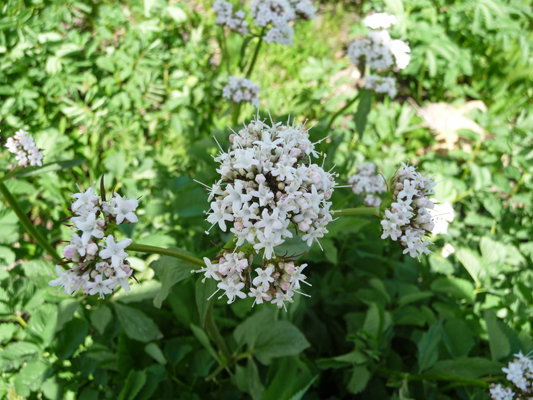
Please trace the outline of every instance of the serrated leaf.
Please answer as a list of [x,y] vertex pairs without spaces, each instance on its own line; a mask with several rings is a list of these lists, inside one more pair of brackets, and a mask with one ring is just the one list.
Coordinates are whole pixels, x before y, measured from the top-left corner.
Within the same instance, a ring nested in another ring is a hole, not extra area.
[[253,347],[254,351],[254,355],[263,365],[268,365],[273,358],[289,356],[298,354],[310,346],[304,335],[293,325],[287,321],[275,321],[275,322],[262,328],[257,337],[256,343]]

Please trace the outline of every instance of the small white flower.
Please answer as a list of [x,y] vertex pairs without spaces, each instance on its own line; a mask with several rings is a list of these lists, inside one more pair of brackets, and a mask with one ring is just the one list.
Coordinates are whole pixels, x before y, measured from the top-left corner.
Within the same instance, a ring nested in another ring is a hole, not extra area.
[[106,248],[100,251],[99,254],[100,257],[105,260],[111,258],[111,264],[115,269],[119,268],[120,264],[128,255],[124,250],[127,247],[132,243],[132,239],[125,239],[117,243],[116,244],[115,239],[112,235],[108,235],[106,239]]
[[228,305],[234,302],[236,296],[242,299],[246,298],[246,294],[241,291],[245,285],[243,282],[237,283],[234,281],[230,281],[226,283],[222,282],[218,283],[217,287],[225,291],[224,295],[225,294],[228,298]]
[[111,279],[102,280],[102,275],[98,275],[94,278],[94,282],[89,282],[85,285],[88,290],[88,294],[91,295],[98,293],[100,298],[104,298],[104,295],[112,293],[112,289],[109,286],[113,283]]

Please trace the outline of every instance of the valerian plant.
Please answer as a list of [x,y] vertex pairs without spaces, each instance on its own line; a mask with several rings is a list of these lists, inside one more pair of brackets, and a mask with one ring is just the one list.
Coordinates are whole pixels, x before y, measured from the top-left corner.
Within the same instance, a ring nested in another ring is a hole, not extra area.
[[[0,155],[0,290],[0,397],[66,399],[252,398],[257,399],[452,399],[520,398],[529,394],[531,335],[531,180],[529,151],[532,127],[527,81],[530,67],[527,5],[456,1],[446,5],[407,0],[331,6],[303,0],[233,1],[95,3],[83,0],[72,4],[10,2],[0,8],[0,82],[2,145],[9,145]],[[466,100],[465,95],[482,100],[487,114],[469,109],[452,121],[447,117]],[[467,119],[476,122],[476,131],[438,129]],[[429,113],[446,102],[447,115]],[[435,142],[446,136],[446,152]]]

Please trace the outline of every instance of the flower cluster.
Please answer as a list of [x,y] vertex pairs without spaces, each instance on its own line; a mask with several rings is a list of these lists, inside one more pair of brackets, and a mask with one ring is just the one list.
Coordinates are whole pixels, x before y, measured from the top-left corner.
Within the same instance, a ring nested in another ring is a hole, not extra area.
[[292,303],[295,292],[306,295],[299,291],[302,282],[310,286],[310,284],[305,281],[306,277],[302,272],[308,264],[296,266],[293,260],[283,257],[277,257],[267,261],[265,260],[260,267],[256,268],[254,273],[251,266],[251,261],[245,253],[241,252],[224,252],[218,259],[217,264],[204,257],[206,267],[193,272],[199,272],[204,273],[204,278],[212,278],[220,282],[216,284],[218,288],[213,295],[223,289],[224,293],[220,298],[226,295],[228,299],[227,304],[233,303],[237,297],[244,299],[247,295],[255,299],[253,305],[270,302],[286,309],[285,302]]
[[404,248],[403,254],[409,253],[412,258],[417,257],[421,254],[429,254],[428,246],[431,242],[424,236],[433,230],[434,226],[431,215],[427,210],[434,208],[434,203],[427,197],[434,194],[433,188],[436,184],[432,179],[416,171],[416,167],[403,163],[392,180],[391,187],[393,198],[391,208],[386,210],[384,218],[381,222],[383,232],[381,238],[385,240],[388,236],[393,240],[399,242]]
[[134,212],[138,205],[138,200],[125,198],[115,193],[109,201],[96,194],[95,189],[91,187],[85,191],[71,195],[75,200],[70,208],[75,215],[70,218],[74,228],[80,231],[82,235],[72,232],[70,243],[62,250],[65,260],[64,264],[73,264],[69,270],[65,270],[56,264],[56,270],[59,277],[49,282],[49,286],[61,286],[67,294],[74,294],[80,287],[84,294],[93,295],[98,293],[101,299],[107,294],[111,294],[116,287],[120,285],[126,292],[130,290],[128,280],[132,275],[133,271],[125,257],[129,255],[123,250],[132,243],[131,239],[126,239],[119,241],[112,235],[108,235],[105,239],[105,245],[101,244],[108,229],[123,223],[136,223],[138,219]]
[[370,31],[367,37],[358,39],[351,43],[348,49],[348,54],[353,63],[358,65],[363,61],[372,69],[384,69],[394,67],[401,69],[405,69],[410,60],[410,48],[406,43],[399,39],[393,40],[387,30],[380,30],[378,31]]
[[267,26],[271,26],[263,38],[267,43],[279,43],[285,45],[291,45],[293,39],[294,31],[292,27],[289,23],[299,18],[309,20],[315,18],[315,11],[311,0],[254,0],[252,3],[252,17],[257,26],[266,28]]
[[309,140],[308,131],[301,125],[283,125],[279,123],[270,126],[260,120],[256,119],[235,134],[230,135],[231,146],[228,152],[223,152],[214,159],[221,164],[218,170],[222,179],[211,187],[209,199],[211,206],[207,221],[214,225],[218,224],[223,231],[227,231],[226,222],[233,222],[231,230],[237,238],[237,248],[245,243],[251,244],[256,251],[264,250],[263,258],[270,259],[274,256],[274,247],[284,242],[287,237],[291,238],[294,234],[288,229],[291,223],[303,233],[302,238],[309,246],[328,232],[326,227],[332,219],[330,212],[331,202],[328,202],[336,185],[333,175],[311,161],[311,156],[318,157],[314,144]]
[[393,77],[374,75],[369,74],[365,78],[365,88],[374,92],[388,94],[391,98],[395,98],[397,94],[396,83],[396,79]]
[[259,86],[255,84],[250,80],[243,78],[239,78],[235,76],[229,76],[229,82],[223,89],[223,97],[227,98],[236,103],[243,102],[250,102],[253,106],[258,107],[260,100],[258,95],[259,93]]
[[363,20],[364,25],[371,29],[375,30],[382,29],[389,29],[398,22],[394,15],[390,15],[386,13],[375,13],[368,16]]
[[233,31],[238,33],[243,36],[248,33],[248,24],[245,20],[245,14],[243,10],[240,10],[234,13],[233,10],[233,4],[227,1],[221,0],[216,0],[213,4],[213,8],[217,14],[216,21],[217,25],[227,26]]
[[27,167],[28,165],[35,166],[42,166],[43,154],[36,145],[33,137],[23,130],[18,130],[15,134],[13,138],[8,138],[7,141],[6,146],[11,153],[16,154],[16,160],[18,161],[18,165],[22,167]]
[[361,194],[365,195],[363,202],[366,206],[373,207],[377,207],[382,203],[379,194],[386,191],[385,181],[382,176],[376,172],[376,167],[374,163],[370,162],[358,165],[356,173],[348,179],[348,183],[352,185],[352,189],[355,194]]
[[492,385],[490,389],[490,395],[493,400],[523,400],[532,398],[533,392],[533,363],[531,359],[520,352],[514,355],[516,357],[513,361],[509,362],[507,367],[501,370],[506,374],[506,379],[513,384],[514,388],[504,387],[500,384]]
[[[396,17],[385,13],[380,13],[367,16],[363,22],[367,27],[371,29],[366,37],[357,39],[349,45],[347,53],[353,63],[358,66],[365,65],[371,69],[376,70],[381,74],[393,68],[400,70],[405,69],[410,61],[410,49],[407,43],[401,40],[391,38],[388,29],[396,23]],[[393,77],[381,76],[375,75],[368,75],[365,80],[366,88],[379,93],[386,93],[393,98],[397,95],[396,84],[396,79]]]

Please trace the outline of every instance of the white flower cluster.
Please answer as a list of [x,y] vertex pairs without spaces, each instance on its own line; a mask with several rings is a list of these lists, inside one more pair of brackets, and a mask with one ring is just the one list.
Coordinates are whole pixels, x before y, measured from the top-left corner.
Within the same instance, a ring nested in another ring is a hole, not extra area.
[[397,19],[394,15],[390,15],[386,13],[375,13],[368,16],[363,20],[364,25],[371,29],[375,30],[382,29],[388,29],[397,23]]
[[249,102],[255,107],[259,107],[260,100],[258,95],[260,90],[258,85],[254,84],[252,81],[245,78],[239,78],[235,76],[229,76],[229,82],[223,89],[223,97],[227,98],[236,103],[243,102]]
[[11,153],[16,154],[16,160],[18,161],[18,165],[22,167],[27,167],[28,165],[35,166],[42,166],[43,154],[36,145],[33,136],[29,135],[29,133],[23,130],[18,130],[15,134],[13,138],[8,138],[7,141],[6,146]]
[[292,232],[288,229],[291,222],[303,233],[302,238],[309,246],[328,232],[326,227],[332,219],[330,212],[331,202],[328,202],[336,185],[333,175],[311,161],[311,156],[318,157],[307,131],[302,125],[283,125],[279,123],[270,126],[256,118],[236,134],[230,135],[231,147],[228,152],[223,152],[214,159],[221,164],[217,170],[221,175],[221,180],[212,186],[209,198],[211,206],[207,221],[214,225],[218,224],[223,231],[227,231],[226,222],[233,222],[232,232],[237,236],[237,248],[247,242],[258,252],[264,248],[263,258],[270,259],[274,256],[274,247],[283,243],[287,237],[293,237]]
[[434,207],[434,203],[427,197],[434,194],[433,188],[436,184],[432,179],[416,171],[416,167],[403,163],[391,183],[391,188],[393,192],[393,202],[390,209],[386,209],[384,218],[381,222],[383,232],[381,238],[385,240],[388,236],[393,240],[399,242],[404,248],[403,254],[409,253],[412,258],[417,257],[421,254],[430,254],[427,246],[432,243],[424,236],[433,230],[434,226],[431,215],[427,210]]
[[490,389],[490,395],[493,400],[520,400],[531,399],[533,394],[533,363],[531,359],[520,352],[514,355],[516,357],[513,361],[509,362],[507,368],[502,368],[502,370],[506,375],[506,379],[514,385],[514,388],[504,387],[500,384],[492,385]]
[[255,298],[253,305],[270,302],[286,309],[285,302],[292,303],[295,293],[305,294],[299,291],[301,282],[310,285],[305,281],[306,277],[302,272],[308,264],[297,266],[292,260],[282,257],[263,262],[262,266],[254,269],[257,276],[253,276],[251,261],[245,253],[241,252],[224,252],[218,259],[218,263],[213,263],[208,258],[204,258],[206,267],[193,272],[199,272],[204,273],[204,278],[212,278],[219,282],[216,290],[211,297],[222,289],[224,293],[220,298],[226,295],[228,299],[227,304],[233,303],[237,297],[244,299],[247,291],[249,297]]
[[410,60],[410,48],[404,41],[397,39],[393,40],[387,30],[369,31],[368,37],[357,39],[351,43],[348,49],[348,54],[352,62],[357,65],[362,61],[372,69],[384,69],[394,67],[394,66],[401,70],[406,68]]
[[[396,16],[384,13],[378,13],[367,16],[363,22],[371,30],[366,37],[357,39],[349,45],[347,53],[353,63],[358,66],[364,63],[368,67],[382,73],[393,68],[401,70],[406,68],[410,61],[410,49],[407,43],[398,39],[391,39],[388,29],[396,23]],[[366,89],[380,93],[385,93],[393,98],[397,95],[396,84],[396,79],[392,77],[374,75],[370,74],[365,79]]]
[[348,179],[348,183],[352,185],[352,189],[355,194],[361,194],[365,195],[363,202],[366,206],[373,207],[377,207],[382,203],[379,194],[386,191],[386,185],[382,175],[378,174],[376,171],[376,165],[371,162],[358,165],[356,173]]
[[98,243],[104,239],[105,233],[111,226],[127,223],[136,223],[138,219],[134,212],[138,205],[138,200],[124,198],[115,193],[109,201],[103,200],[92,187],[83,192],[71,195],[75,200],[70,208],[75,215],[70,218],[77,230],[81,231],[81,236],[77,233],[71,233],[71,242],[62,250],[65,260],[64,264],[75,263],[69,270],[65,270],[58,265],[56,267],[58,278],[49,282],[50,286],[62,286],[67,294],[74,294],[80,287],[84,294],[93,295],[98,293],[101,299],[107,294],[111,294],[118,285],[122,286],[125,291],[130,291],[127,279],[131,277],[133,272],[126,258],[128,254],[123,250],[132,243],[132,239],[124,239],[118,243],[114,235],[108,235],[105,239],[105,246]]
[[261,27],[266,27],[270,25],[270,27],[263,39],[268,43],[279,43],[285,45],[291,45],[293,39],[294,31],[292,27],[289,23],[299,18],[309,20],[315,18],[315,11],[311,0],[254,0],[252,3],[252,17],[257,25]]
[[217,14],[216,21],[217,25],[227,26],[233,31],[238,33],[243,36],[248,33],[248,24],[245,20],[245,14],[243,10],[240,10],[234,13],[233,10],[233,4],[227,1],[221,0],[216,0],[213,4],[213,8]]
[[384,93],[389,95],[393,100],[397,94],[396,83],[396,79],[393,77],[374,75],[368,74],[370,75],[365,76],[365,88],[369,90],[373,91],[377,93]]

